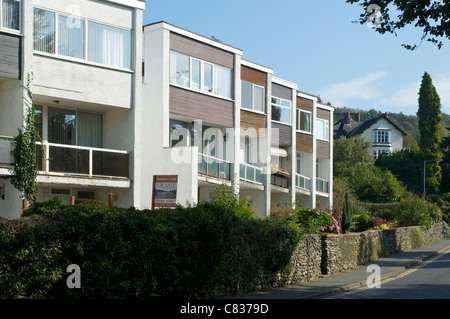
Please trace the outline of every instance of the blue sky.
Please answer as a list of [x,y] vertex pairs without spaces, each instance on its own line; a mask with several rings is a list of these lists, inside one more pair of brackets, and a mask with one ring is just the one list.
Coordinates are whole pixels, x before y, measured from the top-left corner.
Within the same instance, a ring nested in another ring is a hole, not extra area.
[[351,21],[357,20],[363,9],[358,5],[351,5],[342,0],[284,0],[279,1],[267,0],[208,0],[147,0],[144,15],[144,25],[155,22],[164,21],[187,30],[209,37],[213,36],[226,44],[242,49],[244,53],[243,58],[273,68],[275,76],[298,84],[299,90],[320,96],[325,101],[329,101],[336,107],[344,106],[366,110],[373,109],[385,112],[401,112],[414,115],[417,111],[417,100],[421,79],[425,71],[429,73],[441,99],[442,111],[450,115],[450,40],[444,40],[444,46],[439,50],[432,43],[424,42],[415,52],[402,48],[401,43],[416,44],[420,43],[421,31],[412,27],[400,31],[397,37],[389,34],[380,35],[365,25],[355,24]]

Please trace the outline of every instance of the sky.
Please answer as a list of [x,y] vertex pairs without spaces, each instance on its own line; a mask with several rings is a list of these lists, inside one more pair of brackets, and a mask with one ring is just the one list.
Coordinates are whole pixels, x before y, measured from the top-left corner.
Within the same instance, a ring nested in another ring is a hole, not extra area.
[[418,93],[424,72],[430,74],[441,100],[441,111],[450,115],[450,40],[443,39],[444,45],[440,50],[430,42],[424,42],[414,51],[406,50],[401,44],[419,44],[422,32],[412,26],[398,32],[397,36],[389,34],[380,35],[367,26],[351,22],[358,19],[364,9],[358,5],[345,3],[345,0],[252,0],[147,0],[143,19],[144,25],[162,21],[207,37],[214,37],[224,43],[243,50],[243,59],[270,67],[274,70],[274,76],[296,83],[300,91],[320,96],[323,101],[330,102],[333,106],[355,108],[365,110],[374,109],[378,111],[415,115],[418,108]]

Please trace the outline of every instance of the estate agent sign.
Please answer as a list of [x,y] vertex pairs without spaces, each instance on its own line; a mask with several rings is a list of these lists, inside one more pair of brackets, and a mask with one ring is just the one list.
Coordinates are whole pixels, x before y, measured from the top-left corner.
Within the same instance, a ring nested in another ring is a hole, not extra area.
[[152,209],[160,208],[175,207],[176,205],[177,185],[178,175],[155,175],[153,178],[153,192]]

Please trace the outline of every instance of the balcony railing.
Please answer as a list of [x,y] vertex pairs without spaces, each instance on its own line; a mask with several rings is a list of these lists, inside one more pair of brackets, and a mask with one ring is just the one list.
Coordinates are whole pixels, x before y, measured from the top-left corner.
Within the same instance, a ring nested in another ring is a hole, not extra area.
[[[38,167],[39,171],[50,173],[76,174],[78,175],[97,176],[120,177],[129,178],[129,153],[124,151],[68,145],[45,143],[37,143],[36,148]],[[44,150],[46,159],[43,158],[42,150]]]
[[12,137],[2,136],[0,134],[0,167],[9,167],[13,166],[13,159],[11,155],[11,152],[12,148],[11,143],[13,139]]
[[259,184],[263,184],[263,179],[262,170],[263,169],[256,166],[245,163],[241,163],[240,166],[240,178],[244,180]]
[[221,159],[199,153],[198,162],[198,171],[200,175],[204,175],[206,176],[213,177],[221,179],[230,180],[231,172],[231,163]]
[[296,187],[309,191],[311,191],[311,178],[304,176],[300,174],[296,174],[295,179],[296,177],[295,183]]
[[284,188],[288,188],[289,184],[289,180],[288,175],[281,172],[276,172],[271,174],[271,184],[277,186]]
[[329,193],[329,182],[325,180],[318,178],[316,178],[316,190],[321,192],[328,193]]

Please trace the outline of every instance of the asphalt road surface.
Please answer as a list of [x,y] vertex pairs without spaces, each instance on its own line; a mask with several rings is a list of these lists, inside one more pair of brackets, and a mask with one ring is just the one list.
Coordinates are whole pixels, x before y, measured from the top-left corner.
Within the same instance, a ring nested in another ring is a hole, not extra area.
[[325,296],[323,299],[450,299],[450,251],[446,251],[422,263],[415,267],[407,269],[403,272],[395,276],[381,281],[379,288],[369,288],[366,286],[356,289]]

